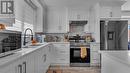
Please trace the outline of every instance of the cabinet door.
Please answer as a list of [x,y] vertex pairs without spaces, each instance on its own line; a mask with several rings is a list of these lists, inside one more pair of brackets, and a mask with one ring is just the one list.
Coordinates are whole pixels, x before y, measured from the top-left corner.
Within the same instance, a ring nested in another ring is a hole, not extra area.
[[45,70],[44,66],[45,68],[44,64],[46,60],[45,50],[44,52],[43,49],[44,48],[41,48],[35,52],[35,67],[36,73],[41,73],[45,72],[44,68]]
[[55,60],[56,55],[56,51],[55,48],[56,48],[53,44],[51,47],[50,53],[51,51],[50,55],[51,53],[50,58],[50,60],[51,64],[55,63],[56,59]]
[[46,50],[45,54],[46,52],[46,60],[45,64],[47,65],[47,70],[49,68],[51,61],[50,62],[51,58],[51,47],[52,49],[51,45],[47,45],[43,51]]
[[111,7],[101,7],[100,16],[101,17],[105,18],[113,16],[112,15],[111,13],[112,11]]
[[[7,66],[2,66],[2,68],[0,68],[0,73],[18,73],[15,68],[17,67],[15,66],[12,64],[11,64]],[[19,68],[17,68],[17,69],[18,69]]]
[[35,63],[34,58],[35,54],[33,53],[28,54],[27,56],[23,57],[22,61],[23,73],[35,73],[35,68],[34,70]]
[[43,59],[44,71],[43,73],[46,73],[48,69],[49,65],[49,46],[48,45],[46,46],[41,50],[44,52],[43,55]]
[[0,73],[22,73],[22,65],[19,63],[21,62],[20,59],[18,60],[16,60],[12,62],[6,64],[0,67]]
[[74,8],[76,9],[68,9],[68,20],[88,20],[89,16],[89,11],[88,13],[89,10],[84,9],[80,9],[76,8],[78,9]]
[[50,33],[67,33],[68,32],[67,19],[66,13],[66,9],[62,8],[64,9],[57,9],[53,8],[55,9],[51,8],[53,9],[50,8],[48,11],[48,27],[47,32]]
[[100,44],[98,43],[92,43],[91,42],[90,47],[91,51],[90,49],[91,55],[91,66],[99,66],[100,64],[100,53],[98,53],[100,49]]
[[55,61],[54,60],[53,64],[69,64],[69,44],[52,44],[54,45],[54,49],[53,47],[54,51]]
[[110,6],[106,6],[99,8],[101,9],[100,12],[100,17],[104,18],[115,17],[121,17],[121,6],[112,6],[114,7]]

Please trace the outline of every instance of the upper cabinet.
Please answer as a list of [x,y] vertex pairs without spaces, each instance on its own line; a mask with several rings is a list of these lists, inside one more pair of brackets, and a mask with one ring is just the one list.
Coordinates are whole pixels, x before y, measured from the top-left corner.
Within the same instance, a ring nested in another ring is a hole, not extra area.
[[121,7],[119,6],[112,7],[110,6],[103,6],[105,7],[101,7],[100,10],[100,17],[103,18],[118,17],[121,17]]
[[87,9],[73,8],[68,8],[68,20],[88,20],[89,16],[89,10]]
[[[73,21],[85,21],[90,22],[88,21],[89,19],[89,8],[68,8],[67,11],[67,17],[68,21],[67,19],[68,22]],[[87,22],[87,24],[83,26],[83,32],[89,32],[89,24]]]
[[67,33],[68,31],[68,26],[69,28],[67,21],[67,15],[66,8],[48,8],[48,14],[47,19],[47,23],[48,27],[47,25],[48,29],[47,27],[47,33]]
[[[48,17],[47,21],[48,19],[47,24],[48,26],[47,33],[65,33],[69,32],[69,22],[72,21],[88,21],[89,17],[89,10],[87,9],[83,9],[77,8],[79,9],[75,8],[59,8],[51,7],[49,8],[48,9]],[[88,31],[88,26],[85,26],[85,31]]]
[[100,4],[100,17],[103,18],[109,18],[113,17],[116,18],[120,18],[121,16],[121,9],[122,5],[127,1],[125,0],[113,0],[115,1],[111,0],[106,1],[108,0],[104,1],[102,1],[98,4]]

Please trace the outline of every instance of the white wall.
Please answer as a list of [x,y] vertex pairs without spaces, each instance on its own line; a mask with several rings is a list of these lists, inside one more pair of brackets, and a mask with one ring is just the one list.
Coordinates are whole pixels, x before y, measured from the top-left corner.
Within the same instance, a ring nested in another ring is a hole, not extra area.
[[100,42],[100,21],[99,23],[100,19],[100,13],[99,15],[100,10],[99,12],[100,7],[98,3],[96,5],[90,8],[90,12],[89,21],[89,30],[92,34],[96,41],[96,42]]
[[23,31],[28,27],[32,29],[33,29],[33,26],[34,22],[33,24],[34,20],[34,12],[32,8],[23,0],[14,0],[14,8],[15,18],[15,22],[12,27],[7,27],[8,30],[22,31]]

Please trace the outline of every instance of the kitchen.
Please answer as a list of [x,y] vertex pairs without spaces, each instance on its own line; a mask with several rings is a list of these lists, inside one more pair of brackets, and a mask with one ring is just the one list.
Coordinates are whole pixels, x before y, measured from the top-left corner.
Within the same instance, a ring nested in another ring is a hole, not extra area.
[[0,18],[0,73],[88,73],[120,73],[124,71],[124,73],[128,73],[129,57],[128,45],[129,37],[129,33],[128,29],[129,25],[129,1],[123,0],[70,0],[31,0],[0,0],[1,7]]

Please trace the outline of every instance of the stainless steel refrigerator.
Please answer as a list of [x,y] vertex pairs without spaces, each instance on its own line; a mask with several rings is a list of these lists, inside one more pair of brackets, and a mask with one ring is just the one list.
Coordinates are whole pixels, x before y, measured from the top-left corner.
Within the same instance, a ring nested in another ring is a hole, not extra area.
[[116,20],[118,19],[114,20],[116,19],[109,19],[105,20],[100,20],[100,49],[103,50],[128,50],[128,20],[120,20],[122,19]]

